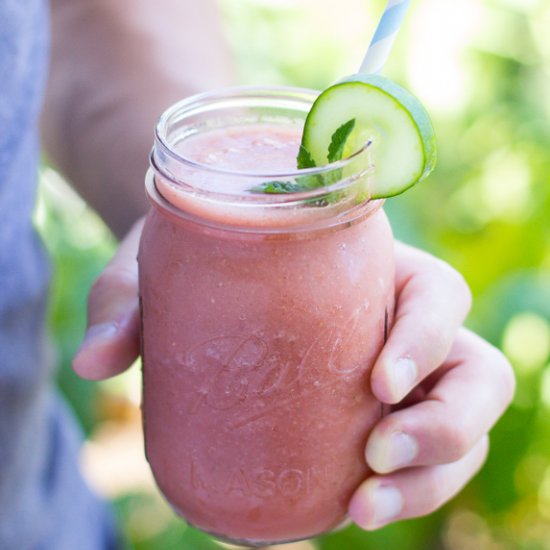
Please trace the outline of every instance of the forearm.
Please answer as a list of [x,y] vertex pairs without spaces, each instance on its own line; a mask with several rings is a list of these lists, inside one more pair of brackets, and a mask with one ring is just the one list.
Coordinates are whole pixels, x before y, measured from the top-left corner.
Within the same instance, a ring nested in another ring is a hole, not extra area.
[[229,84],[231,77],[229,54],[223,40],[215,4],[210,0],[116,0],[52,0],[52,65],[42,123],[45,146],[50,156],[88,202],[92,205],[119,236],[125,233],[136,218],[146,211],[143,180],[153,136],[153,127],[160,113],[173,102],[196,92]]

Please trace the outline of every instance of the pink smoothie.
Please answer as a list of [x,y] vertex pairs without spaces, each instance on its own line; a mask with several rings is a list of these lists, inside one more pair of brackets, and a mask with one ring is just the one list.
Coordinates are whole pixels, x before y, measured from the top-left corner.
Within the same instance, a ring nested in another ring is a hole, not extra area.
[[[345,519],[348,501],[357,485],[370,474],[363,456],[368,433],[381,416],[381,406],[371,394],[369,379],[371,367],[382,346],[393,313],[393,248],[391,230],[379,203],[366,204],[363,214],[353,221],[309,231],[295,231],[298,223],[322,219],[324,208],[312,205],[261,215],[261,208],[245,208],[217,201],[212,204],[183,191],[156,174],[156,186],[149,186],[152,208],[146,222],[139,253],[144,385],[143,406],[146,454],[159,487],[176,511],[198,528],[230,540],[260,543],[308,538],[336,527]],[[300,133],[292,127],[259,124],[229,129],[205,131],[177,145],[181,154],[201,163],[244,172],[294,169]],[[222,190],[215,173],[189,171],[189,183],[220,193],[228,188],[247,194],[242,178],[225,178]]]

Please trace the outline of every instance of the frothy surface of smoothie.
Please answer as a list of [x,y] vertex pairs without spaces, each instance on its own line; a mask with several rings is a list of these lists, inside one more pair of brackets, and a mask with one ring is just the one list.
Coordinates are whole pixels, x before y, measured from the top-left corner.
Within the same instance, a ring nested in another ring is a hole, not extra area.
[[[254,125],[242,126],[211,130],[193,135],[178,144],[177,150],[182,156],[199,163],[219,169],[252,174],[269,174],[291,172],[296,170],[296,161],[301,139],[301,132],[300,128],[289,126],[252,124]],[[214,177],[206,180],[211,189],[219,191],[227,190],[216,188],[218,181]],[[243,191],[247,193],[247,189],[239,189],[239,181],[235,177],[233,192]]]

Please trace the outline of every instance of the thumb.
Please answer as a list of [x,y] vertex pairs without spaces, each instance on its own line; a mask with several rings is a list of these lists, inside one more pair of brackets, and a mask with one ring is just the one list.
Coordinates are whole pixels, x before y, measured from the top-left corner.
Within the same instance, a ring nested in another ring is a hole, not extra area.
[[95,380],[105,379],[120,373],[128,368],[139,355],[139,317],[137,252],[143,223],[140,219],[121,243],[115,255],[91,288],[88,300],[88,325],[84,339],[73,361],[73,368],[77,374],[84,378]]

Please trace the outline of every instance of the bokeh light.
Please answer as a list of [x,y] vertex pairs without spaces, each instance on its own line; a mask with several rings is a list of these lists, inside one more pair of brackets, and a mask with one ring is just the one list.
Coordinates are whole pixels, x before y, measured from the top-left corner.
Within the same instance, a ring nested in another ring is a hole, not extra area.
[[531,313],[523,313],[512,318],[506,328],[504,334],[502,347],[507,356],[509,357],[519,374],[529,374],[543,367],[550,354],[550,325],[545,319],[538,315]]

